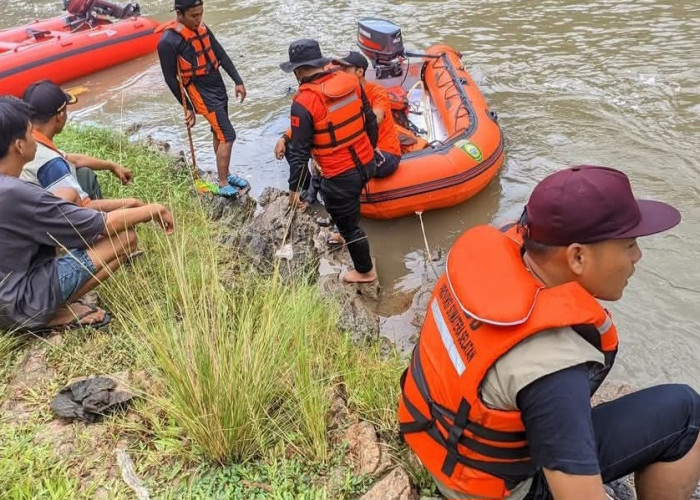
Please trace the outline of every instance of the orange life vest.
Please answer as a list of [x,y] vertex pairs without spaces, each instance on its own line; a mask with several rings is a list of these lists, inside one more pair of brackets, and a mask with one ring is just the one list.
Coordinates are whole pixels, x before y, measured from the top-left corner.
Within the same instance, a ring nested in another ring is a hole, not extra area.
[[315,118],[313,144],[311,150],[312,155],[323,169],[329,161],[330,157],[340,150],[353,148],[360,164],[365,164],[372,160],[374,153],[365,130],[365,124],[363,111],[362,92],[359,81],[356,77],[341,71],[332,72],[330,77],[304,83],[300,86],[298,96],[305,92],[312,92],[317,95],[326,110],[322,119]]
[[157,28],[156,32],[171,30],[177,33],[189,44],[193,47],[195,54],[195,58],[194,62],[190,62],[181,55],[178,58],[178,67],[184,81],[183,83],[188,83],[194,76],[205,76],[218,69],[220,64],[213,50],[208,28],[204,24],[200,24],[197,31],[193,31],[184,25],[176,21],[172,21]]
[[409,366],[401,379],[402,395],[399,407],[400,430],[405,440],[428,470],[448,488],[475,496],[493,499],[506,497],[513,487],[536,473],[530,458],[520,412],[497,410],[487,407],[480,397],[481,385],[489,370],[501,356],[522,341],[544,330],[570,326],[585,339],[605,354],[606,364],[591,371],[592,392],[600,385],[613,363],[618,344],[616,330],[608,313],[593,296],[574,281],[551,288],[544,287],[528,272],[522,260],[520,239],[514,230],[504,233],[489,226],[478,226],[463,234],[450,251],[445,274],[439,280],[431,298],[423,327]]

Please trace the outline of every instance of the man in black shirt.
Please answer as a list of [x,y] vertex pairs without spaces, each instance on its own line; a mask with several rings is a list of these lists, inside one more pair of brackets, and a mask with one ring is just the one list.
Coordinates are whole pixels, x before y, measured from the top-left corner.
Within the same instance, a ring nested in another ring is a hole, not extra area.
[[242,103],[247,95],[243,81],[231,60],[207,26],[202,23],[203,7],[203,0],[174,0],[177,19],[158,28],[163,34],[158,46],[158,51],[161,67],[166,83],[179,103],[183,102],[182,83],[186,92],[186,121],[189,128],[195,124],[195,113],[204,116],[211,126],[219,183],[218,195],[227,196],[236,196],[237,192],[235,188],[244,188],[248,186],[245,180],[229,172],[232,148],[236,135],[228,115],[228,94],[218,67],[222,67],[235,83],[236,98]]

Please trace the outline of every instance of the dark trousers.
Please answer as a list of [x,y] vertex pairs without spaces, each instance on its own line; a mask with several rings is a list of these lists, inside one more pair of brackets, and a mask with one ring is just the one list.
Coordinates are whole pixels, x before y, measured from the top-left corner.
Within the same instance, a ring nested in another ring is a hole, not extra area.
[[[329,178],[321,178],[321,191],[326,209],[344,239],[356,270],[361,273],[369,272],[373,266],[370,255],[370,246],[365,231],[359,226],[360,214],[360,196],[367,178],[367,173],[361,174],[359,169],[353,168],[343,174]],[[369,171],[374,170],[374,162],[365,168]]]
[[[687,454],[697,440],[700,426],[700,396],[689,386],[678,384],[668,384],[645,389],[595,407],[591,413],[597,441],[599,463],[604,484],[628,475],[656,462],[672,462],[678,460]],[[547,486],[544,474],[540,472],[534,479],[532,488],[525,500],[551,500],[552,496]]]
[[103,197],[100,185],[97,179],[96,173],[91,169],[84,167],[76,169],[76,175],[78,182],[81,187],[88,195],[92,200],[102,199]]
[[375,153],[376,170],[374,177],[380,178],[387,177],[395,172],[399,165],[401,158],[398,156],[382,151],[377,150]]

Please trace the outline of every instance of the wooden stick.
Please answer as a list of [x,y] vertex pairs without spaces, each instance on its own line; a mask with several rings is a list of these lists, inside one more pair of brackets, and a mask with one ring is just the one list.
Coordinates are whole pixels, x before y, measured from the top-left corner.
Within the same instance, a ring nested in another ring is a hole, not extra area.
[[199,173],[197,165],[191,128],[187,121],[187,114],[188,110],[187,101],[187,96],[180,69],[178,64],[177,70],[178,74],[177,78],[180,87],[182,104],[190,149],[192,163],[193,165],[193,177],[195,181],[199,180]]

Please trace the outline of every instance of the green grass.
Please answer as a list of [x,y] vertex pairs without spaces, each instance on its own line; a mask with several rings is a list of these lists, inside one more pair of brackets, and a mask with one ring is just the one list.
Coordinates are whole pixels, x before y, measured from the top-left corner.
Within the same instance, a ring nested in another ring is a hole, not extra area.
[[[172,169],[172,159],[103,129],[70,128],[58,137],[59,146],[68,151],[112,159],[135,171],[135,184],[123,187],[108,172],[98,174],[106,197],[136,197],[172,206],[179,230],[169,238],[152,225],[140,226],[139,236],[146,255],[131,267],[119,272],[100,287],[100,297],[115,319],[108,330],[94,333],[78,331],[65,334],[62,345],[48,348],[46,357],[57,376],[47,387],[53,392],[75,375],[128,370],[142,372],[148,383],[135,389],[141,398],[129,414],[108,419],[109,435],[95,452],[98,458],[111,451],[117,441],[126,439],[137,469],[155,499],[264,498],[357,498],[368,486],[372,478],[356,478],[343,464],[343,447],[329,441],[327,416],[334,394],[345,393],[351,410],[375,424],[392,445],[401,461],[405,450],[395,440],[398,379],[405,362],[397,354],[382,355],[378,349],[354,346],[337,326],[338,305],[321,296],[309,276],[301,276],[293,283],[282,282],[278,275],[260,276],[248,266],[241,249],[219,246],[219,227],[208,219],[200,200],[192,195],[191,178]],[[79,489],[78,499],[97,482],[84,480],[86,468],[101,464],[58,457],[45,445],[34,445],[26,428],[0,447],[0,485],[30,481],[29,487],[59,495],[35,498],[73,498],[62,494]],[[16,352],[15,338],[0,336],[0,354]],[[124,487],[102,478],[112,498],[122,498]],[[30,462],[41,468],[29,479],[23,476]],[[421,468],[409,469],[422,484]],[[11,463],[10,453],[19,455],[18,465]],[[47,388],[34,398],[47,397]]]
[[77,498],[79,486],[77,479],[69,475],[65,462],[56,456],[50,446],[33,443],[34,435],[26,430],[9,426],[0,426],[2,437],[0,441],[0,499],[7,500],[65,500]]
[[399,381],[401,375],[406,366],[406,360],[393,350],[387,354],[382,353],[379,346],[371,346],[364,349],[353,347],[346,350],[347,355],[343,372],[343,378],[348,396],[348,402],[358,413],[362,419],[373,423],[384,437],[391,439],[398,433],[398,425],[396,414],[400,392]]

